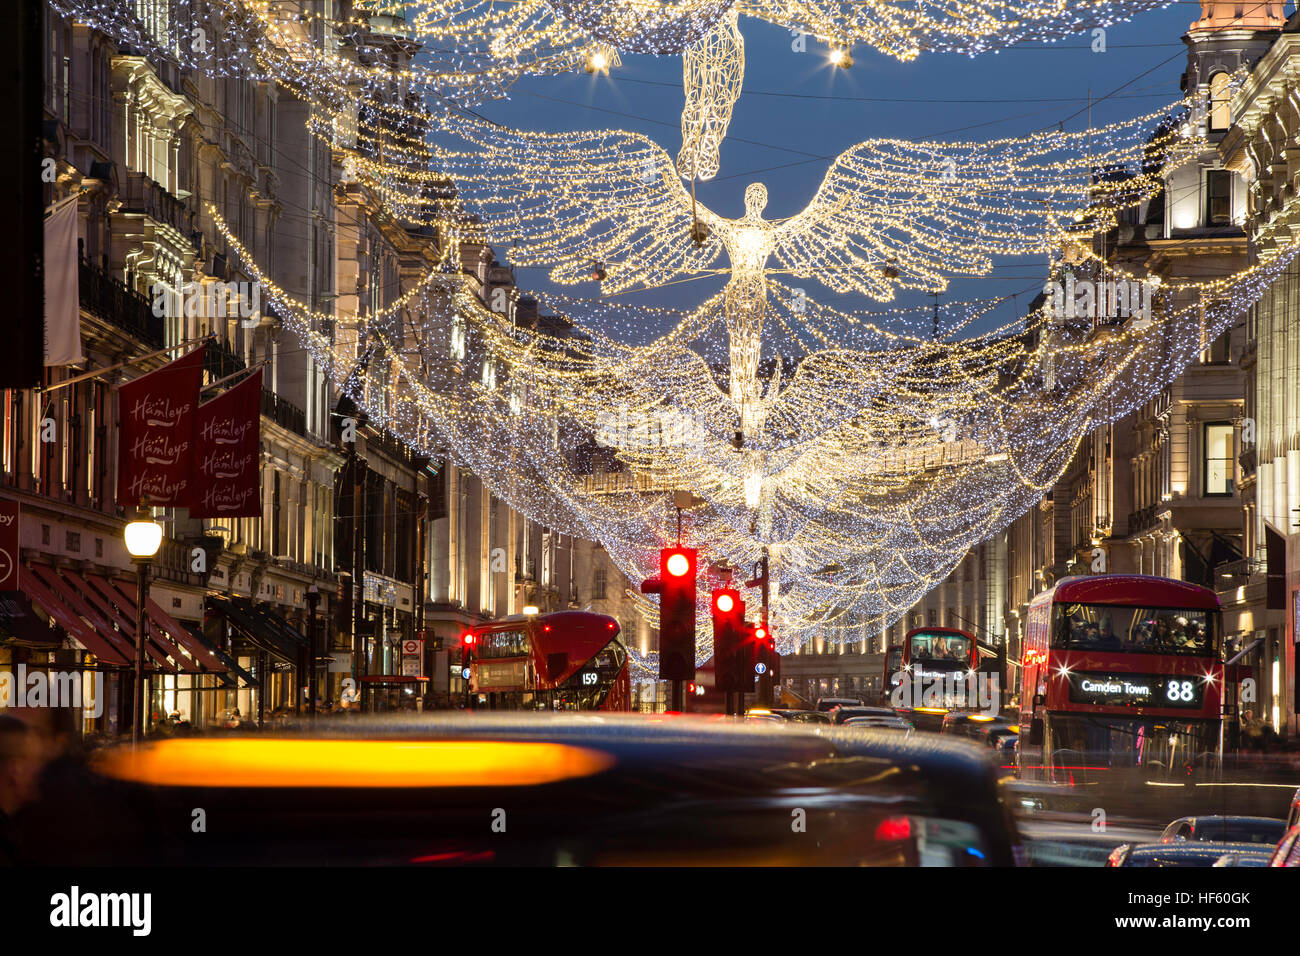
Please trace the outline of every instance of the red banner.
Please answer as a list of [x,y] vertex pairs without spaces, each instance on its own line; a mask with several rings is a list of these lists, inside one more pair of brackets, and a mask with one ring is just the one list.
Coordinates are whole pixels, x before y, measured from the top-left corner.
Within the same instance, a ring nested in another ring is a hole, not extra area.
[[19,528],[21,511],[18,500],[0,499],[0,592],[20,590],[18,582],[18,570],[20,555],[20,543]]
[[200,406],[195,500],[189,509],[191,517],[259,517],[262,512],[260,488],[260,428],[262,373],[260,368],[244,381]]
[[153,507],[184,507],[191,504],[194,488],[194,474],[199,398],[205,350],[202,346],[166,366],[119,388],[118,504],[134,508],[145,497]]

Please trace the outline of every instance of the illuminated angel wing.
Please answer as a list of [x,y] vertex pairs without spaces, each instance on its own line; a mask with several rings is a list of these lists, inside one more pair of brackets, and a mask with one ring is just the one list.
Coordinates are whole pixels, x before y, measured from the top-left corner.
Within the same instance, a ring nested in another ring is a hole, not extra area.
[[498,58],[518,60],[543,69],[558,66],[594,44],[604,44],[626,53],[678,54],[708,34],[733,5],[733,0],[663,0],[654,4],[641,0],[515,0],[505,3],[498,0],[422,0],[419,11],[409,18],[417,35],[425,41],[467,41],[475,47],[486,43]]
[[604,270],[602,292],[611,293],[642,285],[651,286],[708,270],[723,250],[717,234],[725,222],[701,205],[696,208],[699,220],[709,227],[709,238],[697,249],[691,238],[692,204],[675,171],[673,159],[650,139],[631,132],[605,131],[549,134],[464,126],[458,131],[477,147],[466,153],[441,151],[441,156],[465,203],[492,241],[509,250],[510,261],[523,266],[549,267],[552,280],[566,284],[592,280],[597,267]]
[[949,276],[987,273],[995,256],[1047,253],[1068,233],[1089,235],[1112,226],[1117,211],[1151,196],[1160,189],[1162,172],[1193,158],[1205,143],[1197,137],[1181,138],[1169,127],[1150,139],[1140,120],[1087,133],[1051,133],[987,143],[915,143],[893,140],[870,140],[851,148],[836,158],[809,207],[774,227],[774,257],[796,276],[814,278],[837,291],[859,291],[879,299],[891,299],[894,287],[943,289]]

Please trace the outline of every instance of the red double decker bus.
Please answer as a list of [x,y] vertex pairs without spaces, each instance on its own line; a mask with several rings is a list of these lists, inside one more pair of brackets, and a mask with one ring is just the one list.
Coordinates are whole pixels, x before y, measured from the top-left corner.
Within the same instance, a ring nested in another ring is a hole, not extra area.
[[1221,649],[1220,604],[1214,592],[1190,583],[1144,575],[1112,574],[1066,578],[1035,598],[1029,607],[1022,665],[1019,764],[1022,776],[1077,783],[1122,771],[1155,777],[1183,778],[1217,768],[1221,753],[1221,708],[1224,671]]
[[907,631],[902,648],[902,667],[905,672],[919,669],[946,674],[977,670],[979,661],[977,642],[973,635],[963,630],[945,627],[920,627]]
[[462,637],[469,674],[470,693],[477,698],[477,707],[510,710],[584,710],[631,711],[631,690],[628,657],[617,620],[609,616],[579,611],[563,611],[540,615],[514,616],[476,626]]
[[888,704],[898,709],[919,729],[939,731],[944,715],[954,706],[968,706],[968,693],[975,694],[974,680],[979,662],[977,639],[971,634],[956,628],[930,626],[914,628],[908,631],[901,646],[887,653],[884,686]]

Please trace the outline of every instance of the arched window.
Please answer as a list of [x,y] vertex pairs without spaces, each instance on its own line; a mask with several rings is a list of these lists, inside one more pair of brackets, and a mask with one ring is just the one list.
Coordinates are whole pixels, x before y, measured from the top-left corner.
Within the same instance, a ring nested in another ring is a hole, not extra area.
[[1209,88],[1210,111],[1209,122],[1209,129],[1215,131],[1226,130],[1231,125],[1229,75],[1224,72],[1220,72],[1211,77]]

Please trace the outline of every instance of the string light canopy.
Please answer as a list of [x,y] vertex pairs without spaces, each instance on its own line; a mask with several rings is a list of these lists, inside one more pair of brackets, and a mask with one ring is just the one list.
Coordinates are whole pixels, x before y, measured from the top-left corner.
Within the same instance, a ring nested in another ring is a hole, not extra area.
[[[357,313],[314,311],[273,282],[214,206],[206,209],[231,251],[340,389],[382,426],[426,455],[450,454],[518,510],[553,529],[600,541],[631,580],[647,576],[675,531],[674,490],[688,489],[702,502],[686,514],[686,535],[713,564],[746,569],[765,555],[771,565],[775,634],[786,652],[811,635],[835,644],[877,635],[949,574],[968,552],[1032,506],[1055,481],[1084,434],[1144,403],[1243,312],[1295,256],[1289,248],[1263,264],[1212,282],[1163,282],[1102,264],[1091,244],[1157,193],[1165,176],[1206,149],[1184,104],[1107,127],[971,144],[866,140],[838,156],[809,206],[786,220],[765,219],[766,187],[749,185],[744,216],[731,220],[696,202],[681,180],[705,176],[744,72],[738,14],[796,26],[833,22],[841,43],[862,42],[891,22],[886,4],[774,3],[591,4],[363,4],[370,16],[346,23],[286,18],[279,6],[213,0],[239,22],[222,41],[248,45],[249,62],[311,103],[310,131],[332,145],[355,186],[395,221],[432,235],[428,270],[397,297]],[[617,129],[548,134],[500,128],[458,108],[557,50],[577,69],[594,42],[627,51],[652,34],[662,49],[685,49],[683,139],[696,145],[675,160],[649,138]],[[999,302],[947,302],[932,316],[892,303],[899,289],[941,289],[952,276],[984,274],[998,256],[1056,253],[1049,295],[1026,315],[975,336]],[[493,242],[517,264],[544,266],[560,286],[599,282],[602,297],[550,295],[544,305],[516,297],[502,309],[472,269]],[[712,273],[727,286],[689,311],[630,304],[607,296]],[[1147,304],[1116,317],[1097,303],[1076,309],[1073,284],[1145,290]],[[834,309],[785,278],[861,294],[885,305],[875,312]],[[1031,33],[1064,14],[1064,3],[1027,7]],[[415,54],[433,36],[454,38],[435,69]],[[56,0],[93,11],[96,25],[119,23],[122,6]],[[1117,7],[1072,3],[1073,16],[1103,16]],[[963,42],[977,50],[980,18],[967,15]],[[381,45],[372,29],[386,15],[382,28],[404,36]],[[655,607],[632,595],[652,621]]]
[[1030,40],[1050,41],[1127,19],[1139,13],[1168,5],[1170,0],[961,0],[655,0],[521,0],[505,4],[488,0],[430,0],[394,3],[389,0],[365,0],[364,8],[402,13],[421,39],[490,44],[496,56],[550,69],[572,56],[571,51],[598,39],[628,53],[679,54],[701,40],[729,14],[755,18],[808,35],[847,52],[854,44],[866,45],[905,61],[925,52],[961,52],[973,55]]

